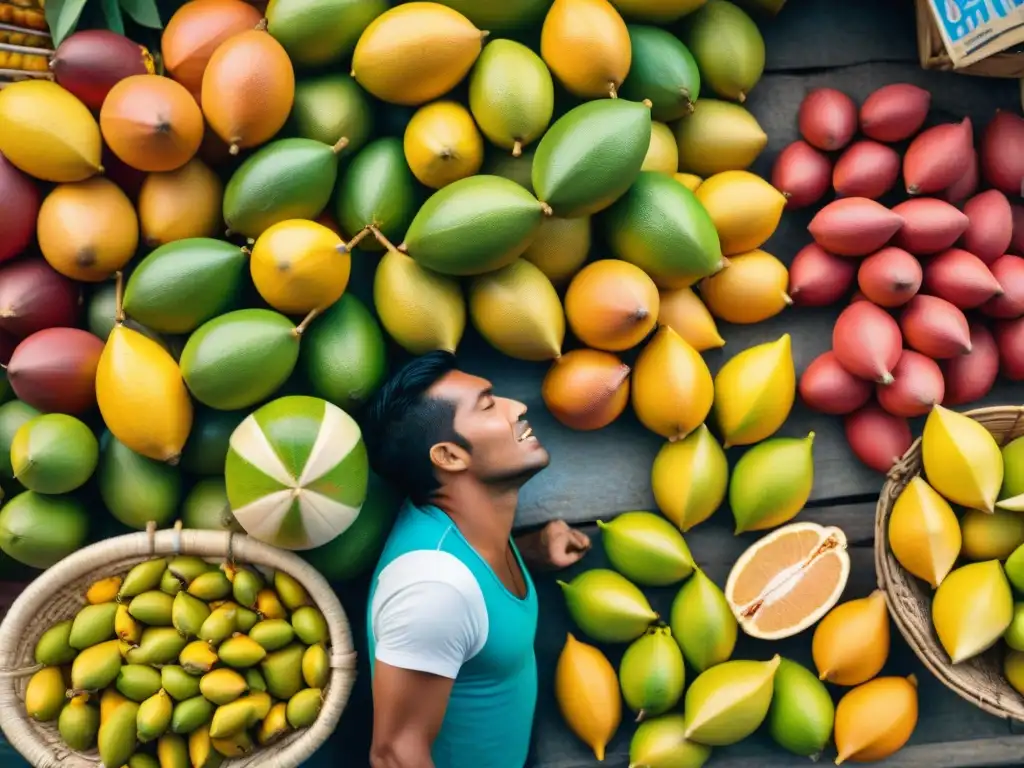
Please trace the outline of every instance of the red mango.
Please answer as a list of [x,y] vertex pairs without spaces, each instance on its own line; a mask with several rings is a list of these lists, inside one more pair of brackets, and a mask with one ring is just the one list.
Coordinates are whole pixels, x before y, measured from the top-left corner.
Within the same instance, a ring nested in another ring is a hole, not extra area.
[[1000,190],[991,189],[974,196],[967,201],[962,211],[968,217],[969,223],[963,235],[964,248],[975,255],[987,265],[1009,250],[1013,235],[1013,213],[1008,199]]
[[898,83],[881,87],[868,96],[860,108],[859,117],[861,132],[870,138],[880,142],[893,143],[908,139],[922,127],[927,117],[930,106],[931,96],[929,91],[909,83]]
[[935,198],[913,198],[895,206],[892,211],[904,219],[904,224],[894,240],[895,244],[916,255],[925,255],[937,253],[951,247],[965,231],[969,224],[969,219],[964,213],[945,201]]
[[1024,315],[1024,258],[1009,254],[1004,254],[989,265],[989,269],[1002,288],[1002,294],[994,297],[980,307],[982,314],[999,319],[1013,319]]
[[154,73],[153,59],[148,50],[124,36],[108,30],[95,29],[76,32],[65,39],[56,50],[50,65],[56,82],[74,95],[92,110],[99,111],[107,94],[119,81],[133,75]]
[[903,159],[903,174],[907,192],[912,195],[927,195],[939,193],[959,180],[968,169],[973,148],[973,130],[970,118],[964,118],[963,122],[938,125],[921,132],[909,145]]
[[904,338],[910,348],[936,360],[954,357],[971,352],[970,333],[966,318],[961,310],[951,303],[938,297],[918,294],[907,304],[901,315],[900,326]]
[[789,294],[796,305],[812,307],[828,306],[837,302],[847,293],[853,284],[857,268],[855,261],[829,253],[815,243],[811,243],[800,250],[794,257],[789,269]]
[[833,415],[840,415],[850,413],[865,404],[872,394],[873,386],[871,382],[854,376],[843,367],[833,352],[826,351],[811,362],[800,377],[799,390],[802,400],[812,409],[818,412]]
[[876,199],[884,195],[894,187],[899,177],[901,162],[898,153],[890,147],[874,141],[858,141],[848,147],[836,163],[832,173],[832,185],[837,195],[845,197],[860,197]]
[[800,133],[807,142],[816,148],[828,151],[840,150],[848,144],[856,132],[858,119],[856,104],[848,95],[831,88],[818,88],[807,94],[799,107],[798,122]]
[[0,265],[0,331],[4,331],[19,339],[46,328],[62,326],[71,327],[77,323],[81,301],[80,289],[74,282],[56,272],[41,258],[21,259]]
[[1019,196],[1024,195],[1024,118],[1010,111],[998,110],[986,127],[981,142],[980,159],[983,176],[992,186],[1008,195]]
[[860,378],[885,384],[892,382],[892,370],[898,361],[902,350],[902,337],[898,323],[886,312],[869,301],[858,301],[847,306],[840,314],[833,328],[832,349],[841,365],[851,374]]
[[36,221],[40,206],[40,195],[38,187],[29,177],[18,169],[0,153],[0,262],[6,261],[20,254],[32,241],[36,228]]
[[815,215],[808,226],[809,231],[819,245],[833,254],[844,256],[862,256],[881,249],[900,229],[904,223],[902,216],[874,201],[863,197],[851,197],[836,200],[828,204]]
[[795,141],[780,152],[773,167],[771,180],[772,185],[787,198],[787,208],[792,209],[802,208],[816,203],[825,195],[829,188],[832,169],[829,158],[804,141]]
[[922,283],[922,267],[916,258],[902,249],[895,247],[886,247],[866,258],[859,267],[857,279],[860,290],[869,300],[883,307],[891,308],[903,305],[916,295]]
[[97,365],[105,344],[98,337],[84,330],[73,328],[50,328],[35,333],[23,340],[14,351],[7,369],[8,380],[19,399],[44,412],[55,412],[79,415],[91,409],[96,403],[95,382]]
[[978,188],[980,179],[979,162],[977,151],[971,149],[971,160],[968,166],[968,170],[953,184],[941,193],[942,199],[954,205],[958,205],[973,195]]
[[1002,294],[1003,290],[993,274],[983,261],[972,253],[958,248],[951,248],[928,260],[924,267],[924,286],[928,292],[946,300],[963,310],[977,308],[995,296]]
[[998,350],[1000,369],[1004,376],[1012,381],[1024,381],[1024,317],[1011,320],[1003,320],[996,323],[994,327],[994,336]]
[[945,386],[942,372],[938,364],[930,358],[913,350],[904,350],[892,372],[894,380],[890,385],[876,385],[876,395],[879,405],[888,412],[899,417],[910,418],[925,415],[933,405],[943,402]]
[[844,429],[847,440],[855,456],[867,466],[879,472],[886,473],[900,460],[910,447],[913,441],[909,423],[906,419],[890,414],[872,402],[844,418]]
[[971,349],[969,353],[941,361],[940,366],[943,372],[945,384],[945,395],[942,404],[948,406],[963,405],[980,399],[989,393],[994,385],[998,376],[1000,365],[998,348],[994,337],[987,327],[979,322],[969,322],[971,345]]

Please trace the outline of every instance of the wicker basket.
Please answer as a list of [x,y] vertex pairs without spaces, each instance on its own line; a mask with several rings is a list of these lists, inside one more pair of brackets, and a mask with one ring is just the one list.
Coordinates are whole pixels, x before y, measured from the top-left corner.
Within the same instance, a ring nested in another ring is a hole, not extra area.
[[[888,523],[894,503],[911,478],[922,473],[920,437],[889,472],[876,508],[874,552],[878,585],[884,591],[892,619],[907,642],[926,667],[947,687],[990,714],[1009,720],[1024,721],[1024,698],[1012,688],[1002,673],[1002,651],[998,646],[981,655],[955,665],[950,662],[934,631],[931,620],[931,601],[933,590],[926,584],[905,571],[893,555],[888,542]],[[1024,407],[1003,406],[971,410],[965,414],[985,426],[1001,446],[1024,434]]]
[[27,716],[23,702],[27,680],[39,668],[34,662],[34,648],[40,635],[54,623],[72,617],[85,602],[83,596],[89,584],[101,578],[126,573],[132,566],[155,556],[183,554],[255,565],[286,572],[304,586],[327,620],[330,633],[331,676],[320,715],[312,727],[296,731],[247,757],[229,761],[232,768],[294,768],[309,758],[331,736],[349,699],[355,677],[356,655],[346,614],[326,580],[306,562],[294,554],[267,545],[245,535],[217,531],[172,529],[157,532],[151,525],[150,531],[122,536],[96,543],[70,556],[49,569],[28,586],[12,606],[0,628],[0,727],[13,747],[37,768],[96,768],[99,763],[97,752],[81,753],[70,750],[59,738],[55,723],[38,723]]

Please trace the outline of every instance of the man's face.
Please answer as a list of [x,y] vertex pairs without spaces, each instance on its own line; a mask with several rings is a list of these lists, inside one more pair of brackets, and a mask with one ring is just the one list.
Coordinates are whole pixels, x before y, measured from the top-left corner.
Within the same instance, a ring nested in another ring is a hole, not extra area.
[[469,453],[451,442],[434,447],[431,457],[440,470],[450,472],[467,472],[486,485],[521,484],[549,465],[549,455],[523,416],[527,409],[523,403],[494,395],[490,381],[461,371],[453,371],[437,382],[428,392],[428,396],[442,398],[456,405],[454,428],[471,446]]

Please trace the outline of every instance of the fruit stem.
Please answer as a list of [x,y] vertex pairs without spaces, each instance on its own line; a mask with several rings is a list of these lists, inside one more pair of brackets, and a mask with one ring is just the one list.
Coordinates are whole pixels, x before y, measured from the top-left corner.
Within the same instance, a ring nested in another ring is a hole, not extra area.
[[251,250],[246,246],[242,246],[240,250],[241,250],[241,252],[247,256],[251,256]]
[[342,137],[332,146],[332,151],[334,154],[338,154],[348,146],[349,142],[348,137]]
[[737,96],[737,101],[741,104],[745,102],[746,98],[746,94],[742,91],[740,91]]
[[369,231],[373,234],[376,240],[389,251],[394,251],[402,253],[406,252],[400,247],[395,247],[390,241],[375,225],[372,224],[368,226]]
[[338,252],[342,254],[350,253],[363,239],[371,233],[371,227],[369,224],[353,236],[349,242],[340,244],[337,248]]
[[305,317],[293,331],[293,335],[297,338],[301,337],[312,321],[320,314],[321,310],[320,308],[313,308]]
[[785,305],[792,306],[794,302],[791,296],[783,290],[782,297]]
[[258,31],[267,31],[268,25],[268,19],[264,16],[257,24],[254,29]]
[[542,201],[540,203],[543,215],[549,217],[553,216],[553,210],[550,205]]
[[886,371],[879,377],[878,383],[885,385],[889,385],[894,382],[894,378],[890,372]]
[[609,94],[610,98],[614,99],[618,99],[617,85],[613,82],[609,82]]
[[119,325],[124,322],[125,316],[123,308],[124,286],[123,272],[119,270],[115,273],[115,310],[114,317],[115,323]]
[[237,139],[233,139],[229,145],[229,154],[236,157],[239,153],[240,147],[237,142]]
[[649,109],[653,109],[653,102],[649,99],[643,99],[641,103]]
[[522,142],[518,140],[515,140],[513,146],[512,153],[513,157],[517,158],[521,156],[523,147]]
[[636,717],[634,721],[636,723],[640,723],[646,718],[646,713],[644,709],[638,710],[638,712]]

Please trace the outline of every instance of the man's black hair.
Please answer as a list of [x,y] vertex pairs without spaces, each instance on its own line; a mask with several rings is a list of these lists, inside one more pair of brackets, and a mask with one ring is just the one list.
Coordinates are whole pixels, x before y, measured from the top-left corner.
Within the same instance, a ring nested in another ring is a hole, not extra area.
[[427,397],[427,391],[444,376],[458,368],[455,356],[448,351],[432,351],[411,360],[387,380],[368,404],[363,414],[362,429],[371,467],[385,481],[406,493],[415,504],[425,504],[440,486],[429,455],[430,449],[439,442],[452,442],[469,451],[469,443],[454,429],[455,403],[441,398]]

